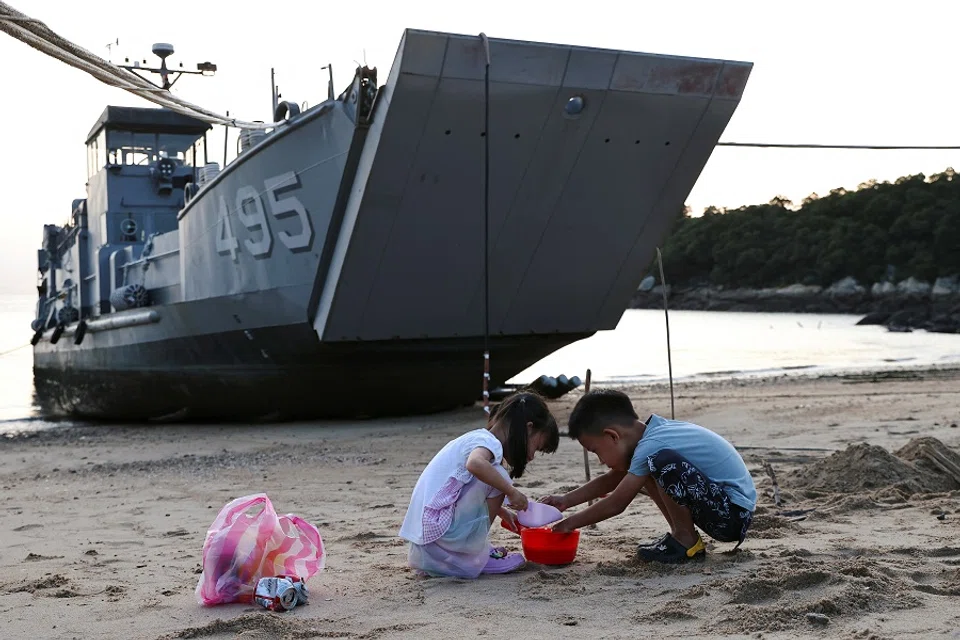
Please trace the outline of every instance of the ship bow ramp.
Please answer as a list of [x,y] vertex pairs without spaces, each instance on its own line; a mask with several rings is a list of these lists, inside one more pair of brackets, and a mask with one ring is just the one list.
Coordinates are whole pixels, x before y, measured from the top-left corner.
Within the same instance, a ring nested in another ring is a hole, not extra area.
[[[486,49],[482,37],[406,30],[386,85],[381,90],[328,270],[322,274],[313,326],[324,343],[367,341],[446,341],[462,345],[482,342],[484,331],[484,143],[489,143],[489,322],[495,378],[509,378],[559,346],[617,325],[666,231],[678,214],[740,100],[753,64],[495,39],[489,39],[489,132],[484,130]],[[496,347],[538,337],[550,339],[540,347],[498,362]]]

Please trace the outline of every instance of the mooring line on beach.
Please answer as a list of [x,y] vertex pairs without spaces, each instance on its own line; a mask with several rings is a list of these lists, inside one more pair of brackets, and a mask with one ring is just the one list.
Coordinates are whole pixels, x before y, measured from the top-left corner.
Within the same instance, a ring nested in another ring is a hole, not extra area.
[[6,351],[0,352],[0,357],[2,357],[19,350],[25,347],[30,346],[30,341],[17,347],[10,349]]
[[727,147],[762,148],[814,149],[836,149],[859,150],[960,150],[960,146],[946,145],[860,145],[826,144],[788,143],[718,142],[716,146]]
[[[837,393],[815,394],[775,394],[767,395],[763,394],[741,395],[729,399],[738,401],[744,399],[764,399],[769,398],[784,399],[801,398],[805,399],[814,398],[854,398],[907,395],[928,395],[932,393],[940,395],[960,394],[960,390],[940,390],[936,391],[926,390],[900,390],[898,391],[862,393]],[[689,400],[706,399],[708,394],[701,392],[695,395],[678,394],[678,398]],[[651,394],[643,397],[648,398],[656,398],[669,397],[665,394]]]

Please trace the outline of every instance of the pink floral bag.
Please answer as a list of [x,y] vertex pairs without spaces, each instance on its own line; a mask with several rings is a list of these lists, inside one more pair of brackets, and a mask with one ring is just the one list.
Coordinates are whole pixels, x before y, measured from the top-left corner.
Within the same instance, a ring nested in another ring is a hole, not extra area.
[[259,578],[279,575],[296,576],[306,580],[324,568],[325,558],[323,543],[318,528],[297,516],[290,514],[278,516],[266,494],[260,493],[235,499],[223,507],[207,532],[202,551],[202,573],[196,589],[197,602],[205,606],[235,602],[252,602]]

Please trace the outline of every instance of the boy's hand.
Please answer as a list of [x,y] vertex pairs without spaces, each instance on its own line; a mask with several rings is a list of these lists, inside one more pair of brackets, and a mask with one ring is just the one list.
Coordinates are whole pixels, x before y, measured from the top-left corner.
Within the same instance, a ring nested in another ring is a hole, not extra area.
[[568,520],[561,520],[550,527],[553,532],[560,533],[565,533],[569,532],[574,529],[568,526]]
[[539,498],[539,502],[555,507],[562,512],[569,508],[564,496],[560,495],[550,495]]
[[509,503],[509,508],[519,511],[527,510],[528,504],[528,498],[520,491],[514,488],[507,496]]

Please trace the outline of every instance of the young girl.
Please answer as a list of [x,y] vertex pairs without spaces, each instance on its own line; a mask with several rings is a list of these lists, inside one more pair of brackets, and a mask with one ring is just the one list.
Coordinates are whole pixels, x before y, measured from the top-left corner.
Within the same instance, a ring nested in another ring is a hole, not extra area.
[[[422,473],[414,489],[399,535],[410,542],[409,563],[411,567],[432,576],[478,577],[482,573],[506,573],[522,567],[525,561],[520,553],[506,555],[502,548],[493,548],[489,541],[489,529],[497,515],[515,528],[515,516],[502,505],[506,496],[511,509],[524,510],[529,499],[512,485],[511,478],[520,478],[537,451],[552,453],[558,448],[559,436],[557,424],[542,398],[534,393],[520,392],[505,399],[490,419],[487,428],[471,431],[451,441],[437,453]],[[509,475],[502,465],[505,460],[511,468]]]

